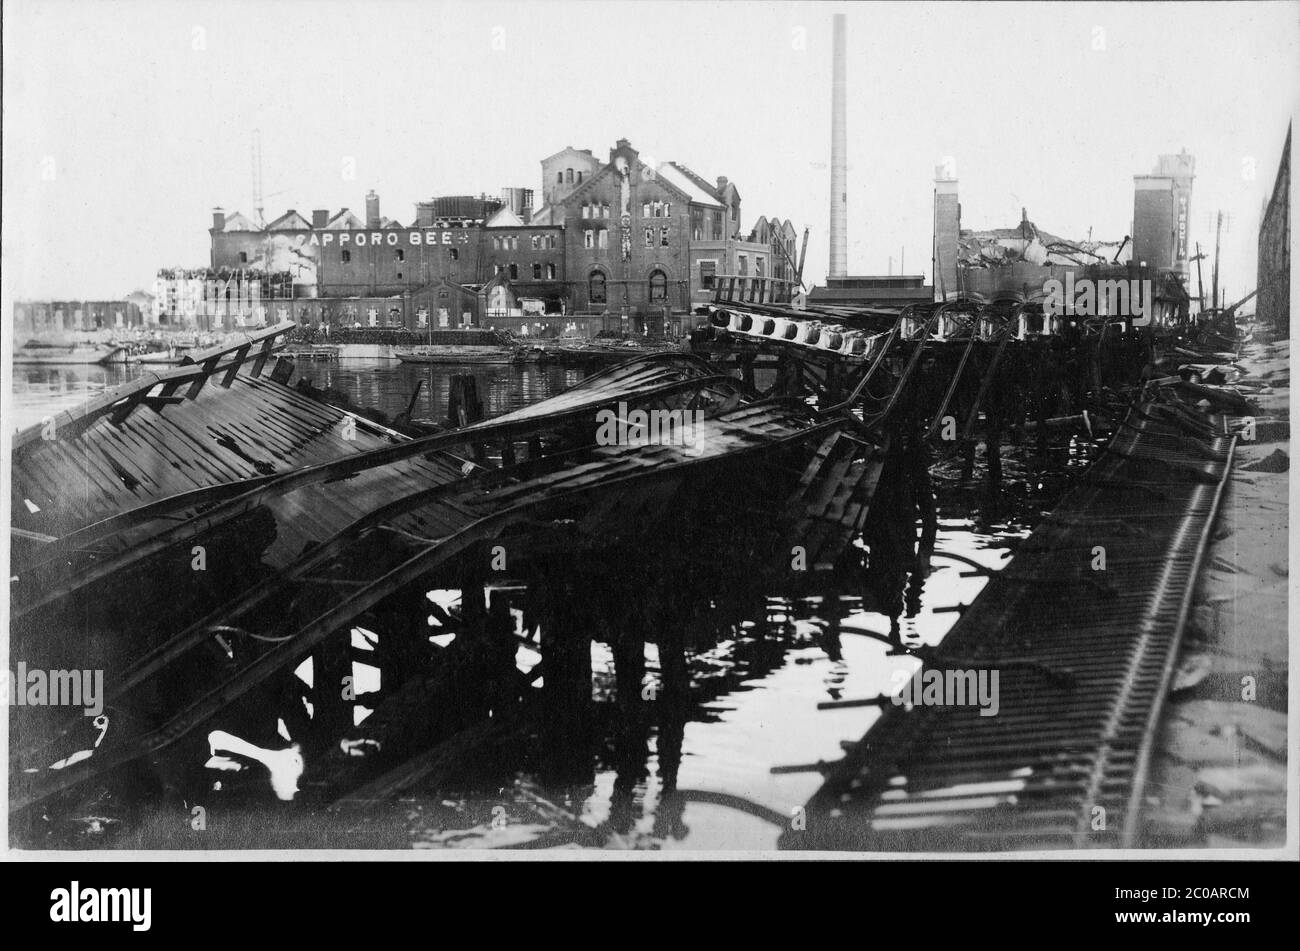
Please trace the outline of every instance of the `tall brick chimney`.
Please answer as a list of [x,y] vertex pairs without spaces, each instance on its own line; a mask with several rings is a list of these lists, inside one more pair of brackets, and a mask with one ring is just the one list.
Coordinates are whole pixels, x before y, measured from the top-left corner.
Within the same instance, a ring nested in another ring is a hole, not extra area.
[[366,195],[366,226],[369,228],[378,228],[380,220],[380,210],[379,197],[372,188]]
[[213,209],[213,225],[212,227],[214,231],[220,231],[224,229],[225,221],[225,214],[223,209],[218,207]]
[[844,14],[835,14],[833,18],[832,138],[831,152],[829,277],[843,277],[847,275],[847,183],[846,128],[846,23]]
[[327,225],[329,220],[329,213],[327,209],[315,209],[312,213],[312,228],[318,230],[324,229]]

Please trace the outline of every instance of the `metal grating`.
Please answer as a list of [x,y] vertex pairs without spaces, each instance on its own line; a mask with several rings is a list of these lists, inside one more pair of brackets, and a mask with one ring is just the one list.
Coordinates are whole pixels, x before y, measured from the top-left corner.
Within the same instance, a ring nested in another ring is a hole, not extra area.
[[[1227,436],[1223,418],[1209,418],[1158,396],[1133,408],[1106,451],[1079,485],[1020,547],[1009,567],[994,577],[923,667],[929,670],[998,671],[998,714],[981,717],[979,705],[884,705],[884,714],[860,743],[853,745],[806,807],[806,829],[785,833],[782,848],[887,851],[956,851],[1133,847],[1147,760],[1203,552],[1230,469],[1236,437]],[[1099,548],[1104,550],[1105,570],[1094,570]]]

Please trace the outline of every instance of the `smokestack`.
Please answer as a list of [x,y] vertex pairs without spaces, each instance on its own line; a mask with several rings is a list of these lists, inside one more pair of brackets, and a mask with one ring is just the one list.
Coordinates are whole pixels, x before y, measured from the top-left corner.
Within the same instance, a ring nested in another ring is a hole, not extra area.
[[369,228],[378,228],[380,220],[380,209],[379,198],[376,192],[372,188],[366,196],[366,226]]
[[213,230],[218,232],[223,230],[225,223],[225,214],[222,208],[218,207],[213,209]]
[[845,14],[834,14],[833,21],[832,139],[831,153],[830,250],[829,277],[843,277],[847,275],[847,203],[846,158],[846,85]]

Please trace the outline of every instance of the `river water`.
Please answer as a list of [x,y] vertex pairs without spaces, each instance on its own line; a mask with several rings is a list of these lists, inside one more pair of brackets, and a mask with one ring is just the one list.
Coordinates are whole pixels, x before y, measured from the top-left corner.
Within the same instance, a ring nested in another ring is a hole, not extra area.
[[[524,846],[555,841],[623,848],[748,850],[773,848],[789,817],[817,790],[823,778],[814,765],[841,757],[842,743],[858,740],[881,713],[871,706],[818,710],[820,702],[871,697],[896,691],[899,670],[909,673],[919,664],[908,648],[937,644],[986,582],[971,565],[994,571],[1005,564],[1016,541],[1061,492],[1065,474],[1086,462],[1085,446],[1058,457],[1050,472],[1026,468],[1009,452],[1005,465],[1017,515],[1005,521],[987,521],[970,499],[979,495],[939,476],[940,525],[936,555],[917,616],[902,619],[900,641],[890,641],[888,619],[845,592],[827,591],[793,600],[772,596],[763,615],[738,626],[735,636],[689,658],[693,703],[669,736],[652,724],[631,757],[624,751],[596,755],[591,782],[561,793],[539,789],[522,769],[485,802],[429,789],[390,806],[373,839],[348,838],[347,845],[427,848]],[[473,372],[488,416],[496,416],[552,395],[580,380],[583,371],[555,366],[437,366],[401,364],[381,347],[353,347],[337,362],[299,362],[298,376],[346,394],[354,404],[393,415],[405,409],[418,380],[425,381],[413,416],[438,421],[445,413],[451,374]],[[140,366],[16,367],[9,425],[19,428],[146,372]],[[106,841],[98,841],[104,827],[69,830],[81,845],[177,846],[155,820],[137,820]],[[597,703],[612,693],[613,663],[609,648],[596,643],[593,654]],[[664,764],[670,762],[675,795],[664,801]],[[327,832],[308,837],[313,846],[343,845]],[[653,677],[658,659],[653,645],[647,646],[647,668]],[[358,691],[366,691],[367,670],[359,666]],[[221,848],[219,836],[194,844]],[[520,666],[529,664],[528,648],[520,647]],[[837,618],[836,637],[826,637],[832,618]],[[270,784],[262,773],[265,798],[270,802]],[[265,839],[240,845],[274,845]]]

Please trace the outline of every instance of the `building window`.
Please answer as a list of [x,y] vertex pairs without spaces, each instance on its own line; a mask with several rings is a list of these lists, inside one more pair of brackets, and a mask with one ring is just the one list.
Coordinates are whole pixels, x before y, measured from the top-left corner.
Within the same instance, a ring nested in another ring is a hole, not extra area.
[[645,247],[650,248],[654,246],[654,232],[652,228],[646,228],[644,234],[644,239]]
[[345,249],[341,251],[341,259],[342,263],[349,263],[351,260],[351,254],[350,250]]
[[738,274],[743,276],[748,274],[748,260],[747,255],[742,254],[738,256]]
[[671,202],[666,202],[664,206],[664,217],[671,217]]
[[394,257],[397,262],[404,262],[404,250],[399,248],[394,251]]
[[592,230],[589,229],[584,231],[584,247],[589,249],[594,247],[594,234]]
[[459,257],[459,250],[455,248],[450,248],[449,251],[450,261],[458,261]]
[[541,246],[541,239],[539,235],[535,234],[531,236],[531,246],[533,250],[539,250]]
[[758,277],[763,277],[765,269],[765,262],[763,258],[757,257],[755,260],[755,272]]
[[589,301],[593,304],[602,304],[606,303],[606,278],[602,271],[593,271],[589,277]]
[[713,211],[710,216],[711,220],[711,240],[722,240],[722,211]]
[[656,270],[651,273],[649,280],[649,298],[650,302],[662,302],[666,301],[667,277],[661,270]]
[[581,216],[583,219],[587,219],[591,218],[591,205],[584,203],[581,207]]
[[574,171],[571,167],[566,170],[566,183],[572,184],[574,181]]
[[504,269],[504,266],[500,264],[496,264],[494,267],[494,275],[498,275],[502,273]]
[[660,247],[669,247],[669,228],[665,226],[660,229]]
[[700,274],[700,284],[702,288],[710,289],[714,287],[717,267],[715,261],[711,260],[706,261],[702,260],[699,264]]
[[692,240],[698,241],[703,240],[704,226],[704,216],[703,209],[694,206],[690,211],[692,234]]
[[556,266],[552,263],[548,263],[546,266],[546,280],[556,280]]
[[583,179],[583,173],[580,169],[577,173],[576,178],[577,183],[581,183]]
[[608,248],[608,231],[604,228],[600,228],[597,233],[597,243],[599,248],[604,249]]
[[511,250],[518,250],[518,235],[512,235],[509,240]]
[[643,205],[643,218],[649,218],[651,215],[651,206],[649,202],[645,202]]
[[518,279],[518,266],[514,263],[509,264],[509,279],[513,281]]
[[248,257],[247,252],[240,251],[238,257],[239,263],[248,263]]
[[548,249],[552,249],[556,248],[556,236],[553,234],[546,234],[546,246]]
[[557,184],[563,184],[563,171],[557,171]]
[[541,280],[542,276],[542,267],[540,263],[533,263],[533,280]]

